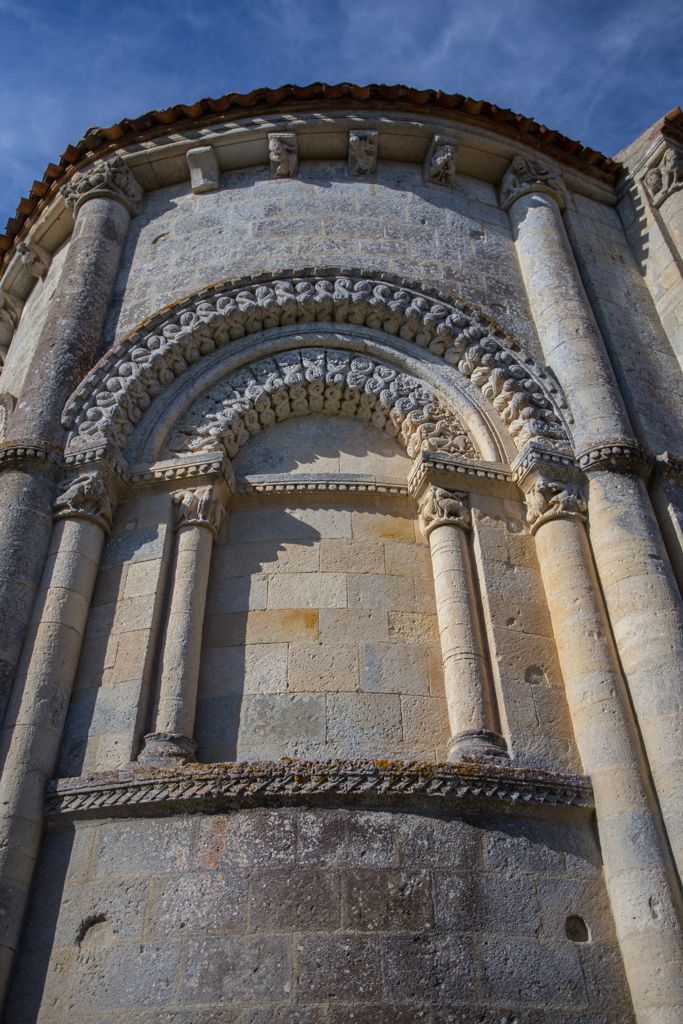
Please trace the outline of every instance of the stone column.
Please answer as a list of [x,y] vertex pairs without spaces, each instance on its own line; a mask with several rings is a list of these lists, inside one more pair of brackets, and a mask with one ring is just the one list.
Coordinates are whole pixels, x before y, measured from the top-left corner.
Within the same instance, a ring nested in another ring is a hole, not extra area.
[[508,210],[530,305],[546,360],[561,384],[574,415],[573,434],[580,465],[590,480],[590,539],[620,658],[679,871],[683,872],[683,755],[679,754],[683,723],[683,604],[644,482],[634,471],[634,462],[642,462],[642,448],[634,438],[609,360],[576,266],[561,216],[567,190],[558,175],[539,160],[517,157],[501,183],[501,205]]
[[680,887],[650,784],[628,698],[611,639],[583,523],[586,502],[569,469],[558,477],[555,466],[549,472],[537,463],[521,472],[521,483],[527,493],[528,521],[536,539],[537,552],[578,749],[585,770],[592,779],[606,882],[638,1024],[654,1024],[681,1019],[683,1012],[683,949]]
[[654,476],[651,486],[651,497],[674,573],[676,577],[681,594],[683,594],[683,458],[669,452],[665,452],[657,456]]
[[[67,399],[97,358],[103,328],[130,219],[138,208],[143,190],[120,157],[107,162],[99,161],[73,176],[61,191],[76,220],[65,263],[45,322],[34,349],[24,389],[7,424],[3,448],[17,456],[0,461],[0,607],[12,607],[15,614],[0,616],[0,722],[4,711],[50,539],[49,523],[59,474],[52,455],[64,438],[60,417]],[[29,462],[22,453],[28,448],[40,454]]]
[[145,736],[139,761],[161,765],[174,761],[182,763],[195,760],[194,726],[205,606],[213,543],[222,519],[225,506],[214,496],[214,487],[208,485],[196,489],[177,492],[172,496],[176,509],[176,551],[171,576],[170,598],[160,657],[159,689],[154,731]]
[[55,505],[57,522],[34,609],[31,624],[1,736],[0,817],[0,1005],[3,999],[19,935],[41,837],[44,789],[56,766],[63,726],[71,694],[104,539],[112,520],[108,492],[99,473],[90,473],[71,482]]
[[430,546],[444,673],[445,688],[451,734],[448,746],[448,761],[489,757],[503,758],[508,756],[505,740],[496,730],[497,717],[489,671],[484,650],[484,639],[480,620],[478,590],[469,549],[470,514],[462,497],[442,488],[430,485],[420,505],[421,524]]

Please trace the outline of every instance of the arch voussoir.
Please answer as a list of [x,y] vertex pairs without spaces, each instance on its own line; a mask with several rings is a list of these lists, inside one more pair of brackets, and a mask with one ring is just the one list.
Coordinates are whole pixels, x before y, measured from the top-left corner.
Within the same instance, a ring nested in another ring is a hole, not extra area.
[[68,449],[72,452],[109,442],[123,452],[142,417],[153,401],[195,362],[232,342],[267,329],[308,323],[360,325],[408,341],[436,356],[474,384],[499,416],[519,451],[530,440],[570,451],[566,406],[561,392],[549,374],[532,360],[488,318],[462,301],[446,302],[396,281],[366,275],[359,271],[342,275],[307,273],[247,283],[219,285],[179,305],[175,310],[148,323],[107,354],[82,383],[65,408],[63,422],[69,430]]

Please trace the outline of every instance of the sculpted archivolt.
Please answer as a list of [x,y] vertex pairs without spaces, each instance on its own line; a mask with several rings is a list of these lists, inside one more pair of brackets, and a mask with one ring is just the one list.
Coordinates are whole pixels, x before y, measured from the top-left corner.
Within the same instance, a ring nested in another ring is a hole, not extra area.
[[233,458],[249,438],[269,426],[293,417],[311,414],[340,415],[360,419],[398,439],[412,458],[425,449],[476,458],[477,453],[462,424],[415,378],[361,355],[335,350],[305,349],[281,353],[241,370],[224,381],[198,400],[177,428],[168,448],[173,452],[200,451],[222,448]]
[[304,323],[357,324],[405,339],[443,359],[477,387],[501,417],[520,450],[528,440],[540,439],[551,445],[568,451],[567,431],[558,410],[565,408],[564,399],[552,379],[514,346],[495,325],[463,303],[444,303],[405,287],[362,277],[297,277],[243,286],[221,286],[214,292],[153,321],[145,332],[138,332],[108,353],[82,383],[66,407],[63,423],[71,431],[69,450],[88,448],[109,440],[123,451],[140,418],[156,396],[198,360],[237,339],[265,329]]

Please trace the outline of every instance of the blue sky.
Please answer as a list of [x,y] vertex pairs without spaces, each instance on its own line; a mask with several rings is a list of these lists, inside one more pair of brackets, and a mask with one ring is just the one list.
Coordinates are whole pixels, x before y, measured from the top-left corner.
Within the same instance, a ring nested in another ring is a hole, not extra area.
[[460,92],[514,109],[611,155],[683,99],[683,3],[679,0],[388,0],[166,0],[0,0],[0,229],[34,179],[91,125],[106,125],[128,116],[208,96],[291,82],[304,85],[314,80],[397,83]]

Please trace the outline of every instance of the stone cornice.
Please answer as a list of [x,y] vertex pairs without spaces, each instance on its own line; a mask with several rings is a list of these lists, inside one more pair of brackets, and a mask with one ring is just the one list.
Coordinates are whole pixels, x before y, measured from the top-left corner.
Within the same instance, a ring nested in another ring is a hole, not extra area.
[[471,762],[435,765],[385,761],[295,761],[286,759],[277,762],[235,763],[155,769],[138,764],[118,771],[86,777],[56,780],[47,785],[46,812],[50,819],[97,818],[210,812],[238,807],[332,803],[387,805],[432,800],[435,808],[449,801],[464,805],[485,803],[502,806],[593,808],[592,789],[588,778],[492,764],[478,765]]
[[654,460],[652,454],[645,446],[638,442],[617,438],[588,448],[577,456],[577,463],[581,470],[586,473],[609,470],[622,473],[635,474],[647,479],[651,472]]
[[467,460],[431,452],[422,452],[415,462],[408,479],[408,491],[417,501],[431,484],[466,493],[479,493],[496,495],[500,497],[515,498],[519,493],[512,474],[504,464]]
[[237,478],[237,490],[239,494],[277,495],[302,493],[309,494],[342,494],[347,493],[375,495],[379,494],[402,497],[407,497],[409,493],[407,486],[358,476],[339,474],[314,474],[310,476],[298,475],[294,478],[289,474],[272,474],[262,477]]
[[0,443],[0,470],[16,468],[23,465],[32,464],[44,465],[58,472],[64,466],[64,452],[62,447],[46,440],[40,439],[25,440],[21,439],[9,439]]
[[219,123],[293,112],[351,110],[370,116],[376,111],[405,111],[430,120],[435,118],[494,133],[500,140],[526,145],[601,182],[612,186],[621,167],[617,162],[522,115],[486,102],[455,94],[397,86],[314,83],[305,87],[287,86],[275,89],[259,89],[247,94],[231,93],[217,99],[203,99],[189,106],[180,104],[163,111],[151,111],[141,117],[123,120],[108,128],[93,128],[75,145],[69,145],[57,164],[49,164],[41,181],[34,182],[27,197],[21,200],[16,215],[8,221],[5,234],[0,236],[0,259],[11,251],[12,243],[25,227],[33,223],[51,200],[72,168],[80,169],[90,161],[107,156],[116,150],[163,138],[168,135]]

